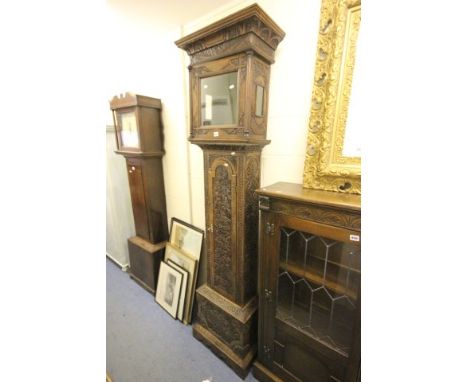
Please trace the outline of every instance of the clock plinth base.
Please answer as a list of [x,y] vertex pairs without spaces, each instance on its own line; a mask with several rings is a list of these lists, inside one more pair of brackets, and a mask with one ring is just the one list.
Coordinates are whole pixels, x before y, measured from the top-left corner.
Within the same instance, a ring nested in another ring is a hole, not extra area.
[[197,290],[197,310],[196,321],[193,327],[193,336],[202,342],[215,354],[220,358],[240,377],[244,379],[247,375],[256,353],[257,309],[257,297],[252,298],[246,305],[240,306],[234,303],[211,288],[207,285],[204,285]]
[[164,257],[165,242],[154,244],[138,236],[135,236],[128,239],[128,243],[130,263],[130,267],[128,271],[131,278],[147,291],[155,295],[160,264]]

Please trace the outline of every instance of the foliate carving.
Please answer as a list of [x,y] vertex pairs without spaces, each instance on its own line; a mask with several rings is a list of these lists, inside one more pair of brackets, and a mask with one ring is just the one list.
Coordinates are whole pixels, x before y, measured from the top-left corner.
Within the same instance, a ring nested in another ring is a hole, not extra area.
[[248,298],[255,295],[257,282],[257,251],[258,219],[258,209],[257,204],[258,200],[258,196],[254,191],[259,188],[260,170],[260,158],[256,156],[247,158],[245,174],[245,179],[246,183],[245,188],[245,251],[243,275],[245,295]]
[[213,234],[214,238],[213,261],[214,270],[213,277],[213,286],[221,290],[230,295],[234,295],[234,279],[231,250],[232,244],[232,214],[235,213],[231,208],[232,199],[231,176],[226,166],[220,164],[215,169],[215,173],[213,181],[213,224],[214,230]]
[[255,16],[248,19],[246,19],[232,26],[219,31],[215,36],[209,35],[183,47],[190,56],[196,53],[213,47],[216,48],[216,45],[235,39],[250,32],[254,33],[273,49],[275,49],[284,36],[280,35],[273,30],[256,17]]
[[292,215],[326,224],[359,231],[361,230],[361,218],[360,214],[347,213],[342,210],[338,211],[334,209],[317,206],[310,207],[310,205],[294,204],[289,203],[278,200],[270,200],[270,211]]
[[320,27],[316,61],[314,87],[310,112],[310,117],[304,173],[304,187],[334,191],[354,193],[361,194],[361,181],[360,158],[350,158],[342,155],[354,64],[356,45],[360,22],[360,0],[322,0]]
[[203,325],[218,337],[228,344],[231,349],[237,353],[242,353],[242,348],[239,343],[240,333],[240,326],[235,324],[233,319],[230,320],[221,310],[203,299],[199,299],[198,304],[198,319],[201,325]]
[[[237,70],[246,66],[246,60],[245,56],[240,56],[238,55],[233,58],[228,60],[222,65],[221,65],[216,68],[216,72],[222,72],[226,71],[227,72],[233,70]],[[214,69],[208,64],[202,66],[198,65],[193,69],[193,73],[198,77],[203,77],[212,74]]]
[[197,292],[197,301],[198,305],[197,322],[207,329],[227,345],[235,353],[241,357],[244,357],[250,349],[253,343],[252,333],[256,322],[256,317],[255,312],[250,316],[249,320],[243,323],[239,321],[234,317],[227,313],[223,308],[219,307],[211,301],[205,298],[204,296]]
[[211,288],[206,284],[197,289],[197,294],[201,296],[220,308],[226,313],[232,316],[238,321],[244,324],[248,322],[257,309],[258,305],[258,300],[256,296],[249,300],[245,305],[241,306],[234,303]]
[[206,129],[199,129],[201,128],[194,129],[195,131],[195,135],[204,135],[215,132],[216,131],[222,135],[224,134],[229,135],[243,135],[244,133],[244,129],[243,127],[241,128],[224,128],[212,129],[214,128]]
[[233,165],[237,165],[237,159],[240,157],[231,155],[232,151],[239,154],[260,153],[263,148],[264,144],[255,144],[255,143],[247,145],[230,144],[225,142],[222,143],[211,142],[197,144],[206,152],[209,153],[209,164],[212,165],[216,157],[227,161]]
[[253,71],[254,81],[255,83],[264,87],[269,83],[269,69],[270,69],[269,65],[268,65],[263,62],[259,60],[254,60],[253,63]]
[[226,41],[225,43],[218,45],[202,50],[191,56],[191,63],[196,64],[218,58],[226,55],[231,52],[235,53],[236,52],[241,51],[247,48],[249,43],[245,39],[238,39],[230,41]]

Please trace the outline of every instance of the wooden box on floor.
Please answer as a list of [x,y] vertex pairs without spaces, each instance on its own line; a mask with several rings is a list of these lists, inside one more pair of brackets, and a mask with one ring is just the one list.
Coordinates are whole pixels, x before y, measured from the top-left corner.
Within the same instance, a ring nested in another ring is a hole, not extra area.
[[156,290],[158,276],[161,261],[164,259],[165,241],[157,244],[153,244],[137,236],[135,236],[128,239],[128,243],[130,262],[129,276],[150,293],[154,294]]

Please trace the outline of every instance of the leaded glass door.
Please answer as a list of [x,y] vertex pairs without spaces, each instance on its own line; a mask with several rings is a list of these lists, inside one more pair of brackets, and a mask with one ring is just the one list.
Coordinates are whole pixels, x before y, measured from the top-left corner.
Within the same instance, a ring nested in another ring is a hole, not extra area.
[[278,255],[270,262],[270,273],[276,275],[270,278],[271,304],[267,346],[271,354],[270,359],[271,365],[279,375],[284,375],[286,380],[319,382],[324,381],[346,381],[345,369],[353,350],[354,331],[360,324],[360,233],[278,214],[273,227],[273,242]]

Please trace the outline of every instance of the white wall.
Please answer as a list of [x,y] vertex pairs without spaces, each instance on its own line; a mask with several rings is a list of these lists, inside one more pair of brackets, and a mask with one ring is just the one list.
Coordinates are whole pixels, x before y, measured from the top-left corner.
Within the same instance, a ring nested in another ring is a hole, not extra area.
[[[234,1],[216,9],[203,17],[163,34],[151,25],[111,8],[109,14],[109,39],[113,60],[110,64],[108,83],[109,100],[115,94],[130,91],[162,99],[166,154],[163,159],[168,219],[175,216],[201,228],[205,228],[204,201],[203,156],[200,147],[188,143],[187,139],[189,132],[188,69],[189,59],[186,53],[175,46],[174,42],[179,38],[249,5],[255,1]],[[280,181],[302,183],[302,176],[306,145],[306,137],[311,97],[320,6],[320,0],[259,0],[258,3],[287,34],[275,53],[275,62],[271,68],[268,126],[267,138],[273,142],[263,149],[261,186],[265,186]]]
[[124,269],[129,265],[129,259],[127,243],[127,238],[135,235],[135,230],[126,170],[125,159],[121,156],[114,153],[116,146],[115,134],[113,126],[106,127],[106,157],[107,161],[106,172],[106,253],[110,257]]

